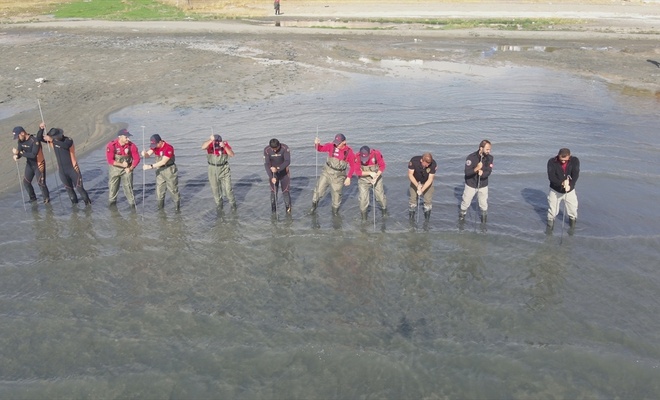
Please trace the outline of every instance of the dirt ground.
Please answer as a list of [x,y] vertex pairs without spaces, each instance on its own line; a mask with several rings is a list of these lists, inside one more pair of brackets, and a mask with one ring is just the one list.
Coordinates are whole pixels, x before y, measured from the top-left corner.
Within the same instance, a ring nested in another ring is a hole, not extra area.
[[[392,58],[449,61],[474,64],[543,66],[610,83],[613,89],[641,96],[659,97],[658,83],[660,68],[647,60],[660,61],[660,3],[621,2],[608,4],[541,3],[535,4],[494,2],[418,4],[367,4],[346,6],[300,5],[291,10],[283,0],[282,15],[248,21],[123,22],[63,21],[46,17],[30,22],[0,20],[0,128],[6,133],[0,137],[0,193],[17,189],[16,165],[11,157],[12,128],[19,124],[34,134],[41,119],[38,107],[39,100],[47,127],[62,127],[76,142],[79,156],[110,141],[119,127],[109,123],[108,115],[124,107],[144,103],[154,103],[172,106],[217,107],[238,102],[249,102],[289,93],[314,90],[344,81],[343,72],[386,74],[376,63],[364,63],[364,59],[376,60]],[[394,16],[492,18],[506,16],[540,18],[580,18],[580,23],[547,31],[503,31],[491,29],[441,30],[418,24],[390,26],[385,29],[351,29],[350,18],[378,18]],[[343,25],[343,29],[313,29],[306,25]],[[482,55],[489,48],[499,48],[488,57]]]

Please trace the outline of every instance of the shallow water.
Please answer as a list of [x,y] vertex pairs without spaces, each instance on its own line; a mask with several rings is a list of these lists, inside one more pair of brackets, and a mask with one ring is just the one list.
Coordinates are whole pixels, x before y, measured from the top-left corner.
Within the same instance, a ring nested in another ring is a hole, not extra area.
[[[92,211],[70,207],[66,198],[24,212],[19,192],[6,196],[0,207],[5,218],[0,273],[1,394],[5,397],[189,398],[656,398],[660,390],[659,258],[660,232],[657,207],[660,147],[657,142],[657,103],[651,99],[626,97],[597,82],[540,69],[507,67],[499,68],[389,60],[390,77],[352,76],[350,86],[338,91],[286,96],[260,103],[211,109],[170,109],[149,105],[131,107],[112,116],[111,120],[126,122],[141,147],[143,125],[146,138],[156,132],[175,146],[183,203],[181,214],[176,214],[168,196],[165,213],[155,212],[154,171],[136,174],[137,212],[130,212],[120,190],[119,210],[109,211],[103,148],[80,160],[86,186],[95,203]],[[365,144],[383,151],[387,164],[385,183],[391,216],[360,222],[355,183],[346,189],[340,218],[331,217],[329,195],[322,201],[316,219],[307,215],[313,186],[324,159],[312,150],[316,130],[323,142],[342,131],[355,151]],[[547,186],[545,163],[563,146],[581,159],[582,171],[577,187],[580,204],[578,226],[573,236],[557,225],[553,236],[544,235]],[[490,180],[488,227],[478,225],[474,208],[461,230],[455,221],[462,188],[463,160],[485,137],[492,141],[496,167]],[[231,163],[239,211],[215,213],[201,143],[213,132],[221,134],[237,152]],[[271,216],[261,152],[273,136],[292,148],[293,217]],[[439,163],[431,222],[411,225],[407,218],[407,160],[429,150]],[[59,183],[51,173],[48,183],[54,193]]]

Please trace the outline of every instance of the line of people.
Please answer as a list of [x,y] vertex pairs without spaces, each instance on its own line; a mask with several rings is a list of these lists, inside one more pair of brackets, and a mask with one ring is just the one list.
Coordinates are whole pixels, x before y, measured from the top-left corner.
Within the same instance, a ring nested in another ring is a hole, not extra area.
[[[357,176],[359,207],[362,219],[366,220],[370,201],[369,194],[372,189],[374,200],[380,205],[383,216],[388,216],[383,176],[386,166],[383,155],[379,150],[364,146],[355,154],[343,134],[337,134],[331,142],[323,144],[317,136],[314,142],[316,152],[328,154],[323,169],[314,186],[310,214],[316,213],[319,202],[330,189],[333,215],[337,215],[342,202],[343,187],[350,185],[352,176]],[[109,205],[116,206],[120,183],[130,207],[135,208],[136,204],[133,188],[133,172],[143,159],[155,156],[155,163],[142,165],[142,170],[155,170],[157,207],[164,209],[166,192],[170,193],[176,212],[180,210],[181,200],[178,188],[178,174],[173,146],[165,141],[157,134],[151,136],[149,149],[139,152],[136,144],[131,141],[132,133],[122,128],[106,147],[106,157],[109,168]],[[32,182],[35,176],[42,193],[44,203],[50,203],[50,196],[46,181],[46,166],[41,143],[46,143],[54,149],[59,169],[59,175],[72,203],[78,203],[77,191],[85,204],[90,205],[91,201],[83,185],[82,175],[76,159],[73,139],[64,135],[63,129],[53,128],[44,136],[45,124],[41,123],[36,136],[29,134],[20,126],[13,128],[13,138],[19,143],[13,150],[14,161],[24,157],[26,162],[23,184],[32,203],[37,201]],[[561,148],[557,155],[548,160],[547,171],[550,187],[547,199],[548,204],[546,233],[551,233],[563,200],[569,220],[569,227],[574,230],[577,219],[578,204],[575,186],[579,177],[580,163],[577,157],[571,156],[569,148]],[[492,143],[482,139],[477,150],[466,157],[464,169],[464,187],[458,213],[458,220],[463,222],[473,199],[476,195],[482,224],[487,222],[489,178],[493,169],[494,159],[491,153]],[[229,160],[235,154],[230,144],[214,133],[201,146],[207,157],[209,183],[217,208],[222,210],[225,199],[233,211],[238,208],[232,187]],[[438,166],[431,153],[429,152],[411,158],[408,164],[409,192],[409,218],[413,221],[422,203],[425,221],[430,219],[434,189],[433,182]],[[263,151],[264,166],[269,180],[271,211],[277,213],[278,191],[282,194],[286,213],[291,215],[290,174],[291,157],[289,147],[273,137]]]

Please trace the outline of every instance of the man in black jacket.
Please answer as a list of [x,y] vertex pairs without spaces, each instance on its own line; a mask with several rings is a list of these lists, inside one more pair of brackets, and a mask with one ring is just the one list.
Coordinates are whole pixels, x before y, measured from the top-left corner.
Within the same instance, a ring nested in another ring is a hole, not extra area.
[[32,185],[32,181],[36,175],[38,184],[42,192],[44,205],[50,202],[49,190],[46,184],[46,163],[41,144],[44,141],[43,136],[45,125],[42,121],[36,137],[26,132],[23,127],[18,126],[13,129],[13,139],[17,141],[17,147],[12,149],[13,153],[13,157],[16,161],[23,156],[26,160],[26,165],[23,180],[23,184],[28,193],[30,202],[33,203],[37,201],[34,189]]
[[478,204],[481,211],[481,222],[485,224],[487,219],[488,179],[493,169],[493,156],[490,154],[492,145],[489,140],[482,140],[479,145],[479,149],[466,157],[465,168],[465,185],[459,212],[459,220],[463,221],[474,196],[477,195]]
[[577,218],[578,202],[575,186],[579,177],[580,165],[579,158],[572,156],[569,148],[561,148],[557,156],[548,160],[547,167],[548,176],[550,184],[550,190],[548,196],[547,233],[551,233],[554,226],[554,220],[559,212],[560,204],[561,200],[565,202],[565,211],[569,218],[569,227],[574,230]]

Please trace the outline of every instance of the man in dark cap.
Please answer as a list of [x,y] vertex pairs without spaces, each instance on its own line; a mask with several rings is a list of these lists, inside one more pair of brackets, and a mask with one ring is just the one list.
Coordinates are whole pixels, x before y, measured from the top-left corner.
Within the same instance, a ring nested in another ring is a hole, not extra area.
[[278,139],[270,139],[269,146],[264,148],[264,166],[269,178],[271,193],[270,197],[271,201],[271,210],[275,214],[277,205],[276,203],[278,186],[280,186],[282,194],[284,198],[284,202],[287,214],[291,214],[290,180],[290,173],[289,169],[290,161],[290,150],[286,144],[280,143]]
[[202,150],[206,150],[207,154],[208,172],[208,178],[215,202],[218,209],[222,209],[223,205],[223,194],[234,211],[237,207],[236,202],[232,187],[230,166],[228,162],[229,158],[236,155],[227,141],[223,141],[221,135],[215,134],[202,144]]
[[352,172],[350,165],[354,160],[354,154],[351,148],[347,144],[346,137],[342,134],[337,134],[332,142],[321,145],[318,137],[315,138],[315,147],[318,152],[324,152],[328,154],[325,166],[317,182],[313,193],[311,213],[315,212],[320,199],[325,196],[328,186],[331,190],[332,202],[332,211],[334,215],[338,215],[342,197],[343,186],[349,186]]
[[565,211],[569,218],[569,234],[572,234],[576,224],[578,205],[578,201],[575,188],[580,172],[580,162],[578,158],[571,155],[570,149],[566,148],[562,148],[555,157],[549,159],[547,163],[547,171],[549,182],[550,190],[547,198],[548,202],[547,223],[546,233],[550,234],[554,226],[554,221],[559,212],[560,206],[560,202],[564,201],[565,207]]
[[65,136],[63,130],[59,128],[51,128],[44,138],[53,148],[57,160],[59,175],[73,205],[78,204],[78,198],[74,189],[77,189],[83,201],[86,205],[90,205],[91,201],[83,185],[82,175],[75,156],[75,147],[72,139]]
[[175,161],[174,148],[168,143],[163,140],[157,133],[150,137],[150,150],[141,152],[144,158],[148,158],[152,155],[156,155],[156,162],[152,164],[143,164],[143,170],[152,169],[156,170],[156,193],[158,201],[157,209],[162,210],[164,206],[166,191],[169,191],[174,202],[176,211],[180,211],[180,196],[178,188],[178,170]]
[[375,200],[380,204],[384,216],[387,212],[386,199],[382,175],[386,166],[383,158],[381,152],[375,149],[371,149],[367,146],[361,146],[359,153],[355,157],[353,165],[353,174],[358,176],[358,201],[363,221],[367,219],[367,210],[370,202],[369,195],[369,190],[373,187]]
[[108,143],[106,147],[106,159],[109,166],[109,202],[110,206],[115,206],[117,200],[120,182],[129,205],[134,209],[136,204],[133,189],[133,172],[140,162],[140,155],[137,147],[130,139],[131,135],[127,129],[122,129],[117,132],[116,139]]
[[409,217],[411,220],[414,218],[420,196],[423,196],[424,204],[424,218],[429,221],[432,207],[432,199],[434,191],[433,182],[435,174],[437,170],[437,164],[433,158],[431,153],[425,153],[421,156],[416,156],[411,159],[408,166],[408,176],[410,181],[409,192],[410,196],[409,203]]
[[492,143],[487,140],[482,140],[479,145],[479,150],[469,154],[466,158],[464,172],[465,185],[459,212],[459,221],[464,221],[468,208],[476,194],[479,207],[481,211],[481,223],[487,223],[488,195],[488,179],[492,171],[494,158],[491,154]]
[[45,125],[42,121],[36,137],[30,134],[26,133],[23,127],[18,126],[13,129],[13,139],[17,141],[17,148],[12,148],[13,158],[16,162],[20,157],[25,157],[26,161],[25,172],[23,178],[23,185],[28,193],[30,202],[33,203],[37,201],[36,195],[32,185],[32,181],[36,175],[38,184],[41,190],[43,198],[43,202],[47,205],[50,201],[49,192],[46,182],[46,164],[41,143],[44,142],[43,136]]

